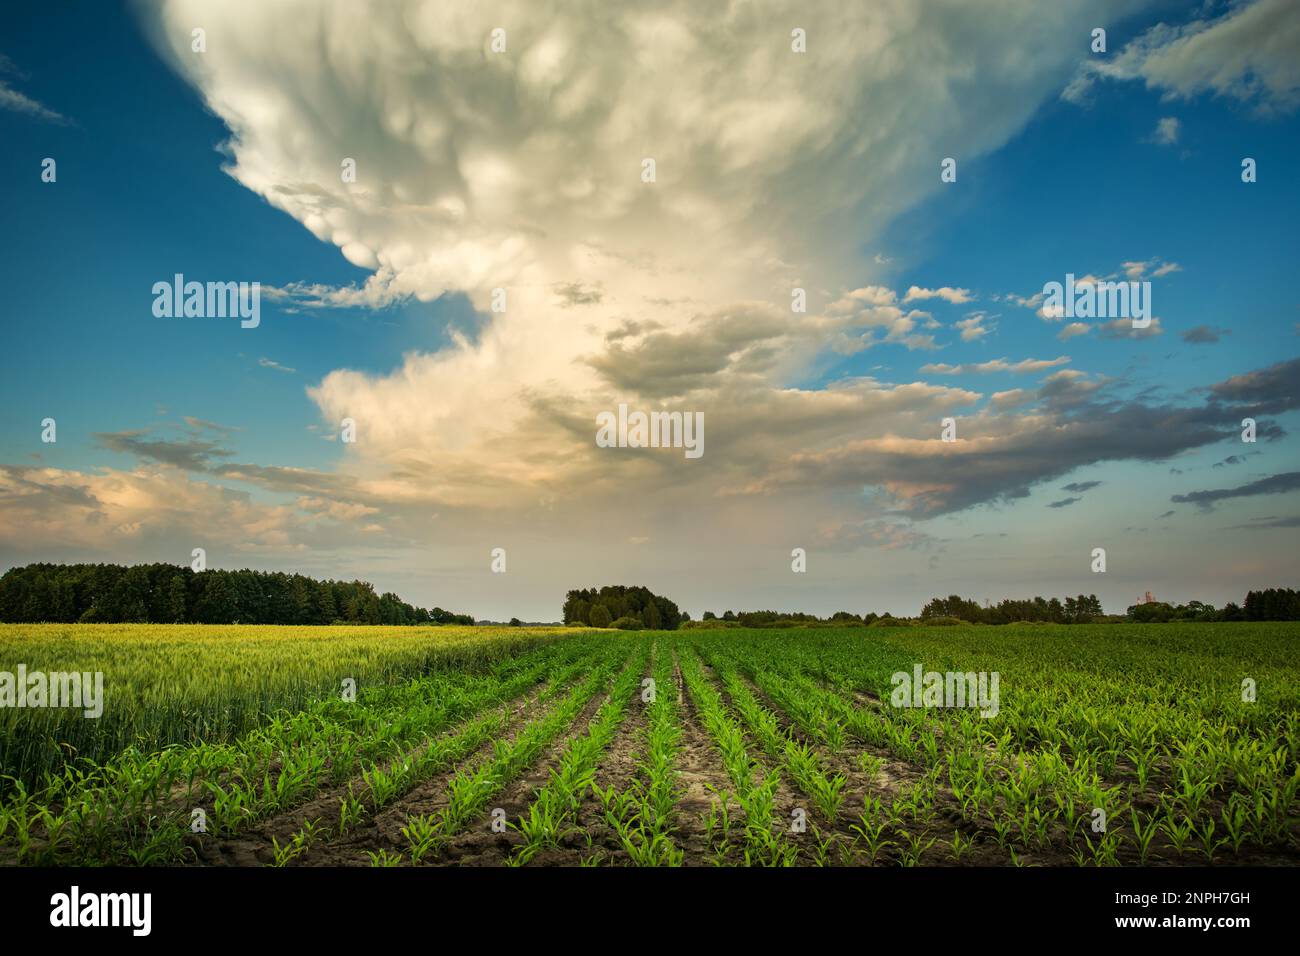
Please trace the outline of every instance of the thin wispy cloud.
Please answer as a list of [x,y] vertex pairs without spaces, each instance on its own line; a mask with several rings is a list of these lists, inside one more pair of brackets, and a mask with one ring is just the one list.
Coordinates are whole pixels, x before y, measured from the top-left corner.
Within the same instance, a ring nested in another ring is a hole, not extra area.
[[1285,493],[1300,490],[1300,472],[1288,472],[1271,476],[1232,488],[1194,491],[1186,494],[1173,495],[1170,500],[1176,503],[1191,503],[1203,508],[1211,508],[1217,503],[1228,499]]
[[15,88],[13,83],[28,79],[7,56],[0,54],[0,109],[25,115],[42,121],[60,125],[70,125],[71,121],[61,114]]
[[1067,356],[1060,356],[1054,359],[1028,359],[1012,362],[1004,358],[977,363],[954,365],[942,363],[931,363],[921,367],[921,372],[947,375],[1000,373],[1021,374],[1038,372],[1068,364],[1071,359]]

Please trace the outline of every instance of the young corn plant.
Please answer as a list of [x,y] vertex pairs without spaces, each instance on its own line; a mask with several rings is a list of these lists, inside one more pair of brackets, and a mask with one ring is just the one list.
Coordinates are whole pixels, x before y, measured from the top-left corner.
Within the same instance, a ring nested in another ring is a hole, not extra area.
[[396,867],[401,865],[402,861],[402,856],[386,849],[382,849],[378,851],[366,851],[372,867]]
[[400,830],[407,839],[409,845],[412,865],[418,866],[424,858],[434,847],[437,841],[438,834],[436,822],[432,815],[419,815],[408,818],[406,825]]
[[290,862],[306,853],[320,832],[319,820],[304,821],[302,828],[294,834],[288,843],[283,846],[279,844],[277,838],[272,837],[272,845],[274,857],[274,866],[279,867],[285,866]]

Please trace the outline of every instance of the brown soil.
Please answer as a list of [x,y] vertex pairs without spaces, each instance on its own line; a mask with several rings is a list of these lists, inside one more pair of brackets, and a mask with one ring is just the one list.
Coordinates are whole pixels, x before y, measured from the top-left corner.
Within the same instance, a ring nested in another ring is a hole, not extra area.
[[[373,827],[389,810],[381,810],[376,819],[366,818],[346,834],[338,834],[340,803],[350,790],[363,800],[368,788],[359,774],[346,783],[319,792],[306,803],[267,819],[232,837],[217,840],[199,836],[194,844],[200,864],[250,866],[274,863],[273,837],[283,847],[309,821],[318,820],[325,831],[317,838],[318,842],[293,861],[292,865],[339,865],[345,861],[336,858],[336,848],[353,845],[363,832]],[[528,714],[535,711],[546,690],[538,688],[531,693],[501,708],[510,712],[507,733],[516,732]],[[460,763],[418,783],[399,802],[406,802],[438,781],[448,781],[461,766],[471,764],[492,751],[490,741]],[[428,740],[390,762],[387,766],[422,755],[433,742]],[[447,731],[441,737],[452,737],[463,728],[463,724]],[[359,862],[369,865],[369,857],[361,851]]]
[[[585,735],[592,719],[610,695],[603,691],[595,694],[569,728],[545,752],[538,762],[527,769],[490,801],[492,809],[504,809],[508,821],[516,823],[532,802],[537,792],[549,782],[552,769],[557,768],[570,741]],[[491,826],[491,811],[445,844],[440,853],[422,861],[426,865],[493,866],[504,865],[524,839],[516,829],[509,827],[502,833],[493,833]],[[575,865],[579,862],[576,857],[570,861]]]

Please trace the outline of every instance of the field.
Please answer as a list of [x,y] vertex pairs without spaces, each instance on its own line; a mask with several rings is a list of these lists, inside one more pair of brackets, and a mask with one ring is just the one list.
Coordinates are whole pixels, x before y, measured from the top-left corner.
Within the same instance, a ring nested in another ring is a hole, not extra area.
[[[0,672],[102,671],[104,715],[90,720],[73,708],[0,709],[0,859],[6,865],[984,865],[1293,864],[1300,861],[1300,678],[1296,624],[1174,624],[629,632],[568,629],[0,625]],[[998,674],[995,713],[969,706],[896,707],[893,675],[924,672]]]

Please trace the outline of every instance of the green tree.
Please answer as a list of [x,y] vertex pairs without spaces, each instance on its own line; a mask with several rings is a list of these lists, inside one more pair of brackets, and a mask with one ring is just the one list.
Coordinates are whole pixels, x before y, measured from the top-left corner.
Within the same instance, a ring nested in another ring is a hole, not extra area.
[[169,623],[182,623],[186,620],[188,611],[187,606],[187,591],[184,578],[178,574],[173,575],[168,586],[166,610],[167,618]]
[[236,596],[232,585],[226,574],[214,571],[205,571],[197,576],[203,583],[203,592],[196,605],[196,617],[201,623],[218,624],[228,624],[233,622],[237,613]]
[[661,630],[662,622],[661,617],[656,603],[652,600],[647,604],[642,613],[642,619],[647,629]]
[[612,623],[613,619],[608,609],[602,604],[598,604],[591,608],[589,619],[590,625],[594,627],[605,628],[609,627]]

